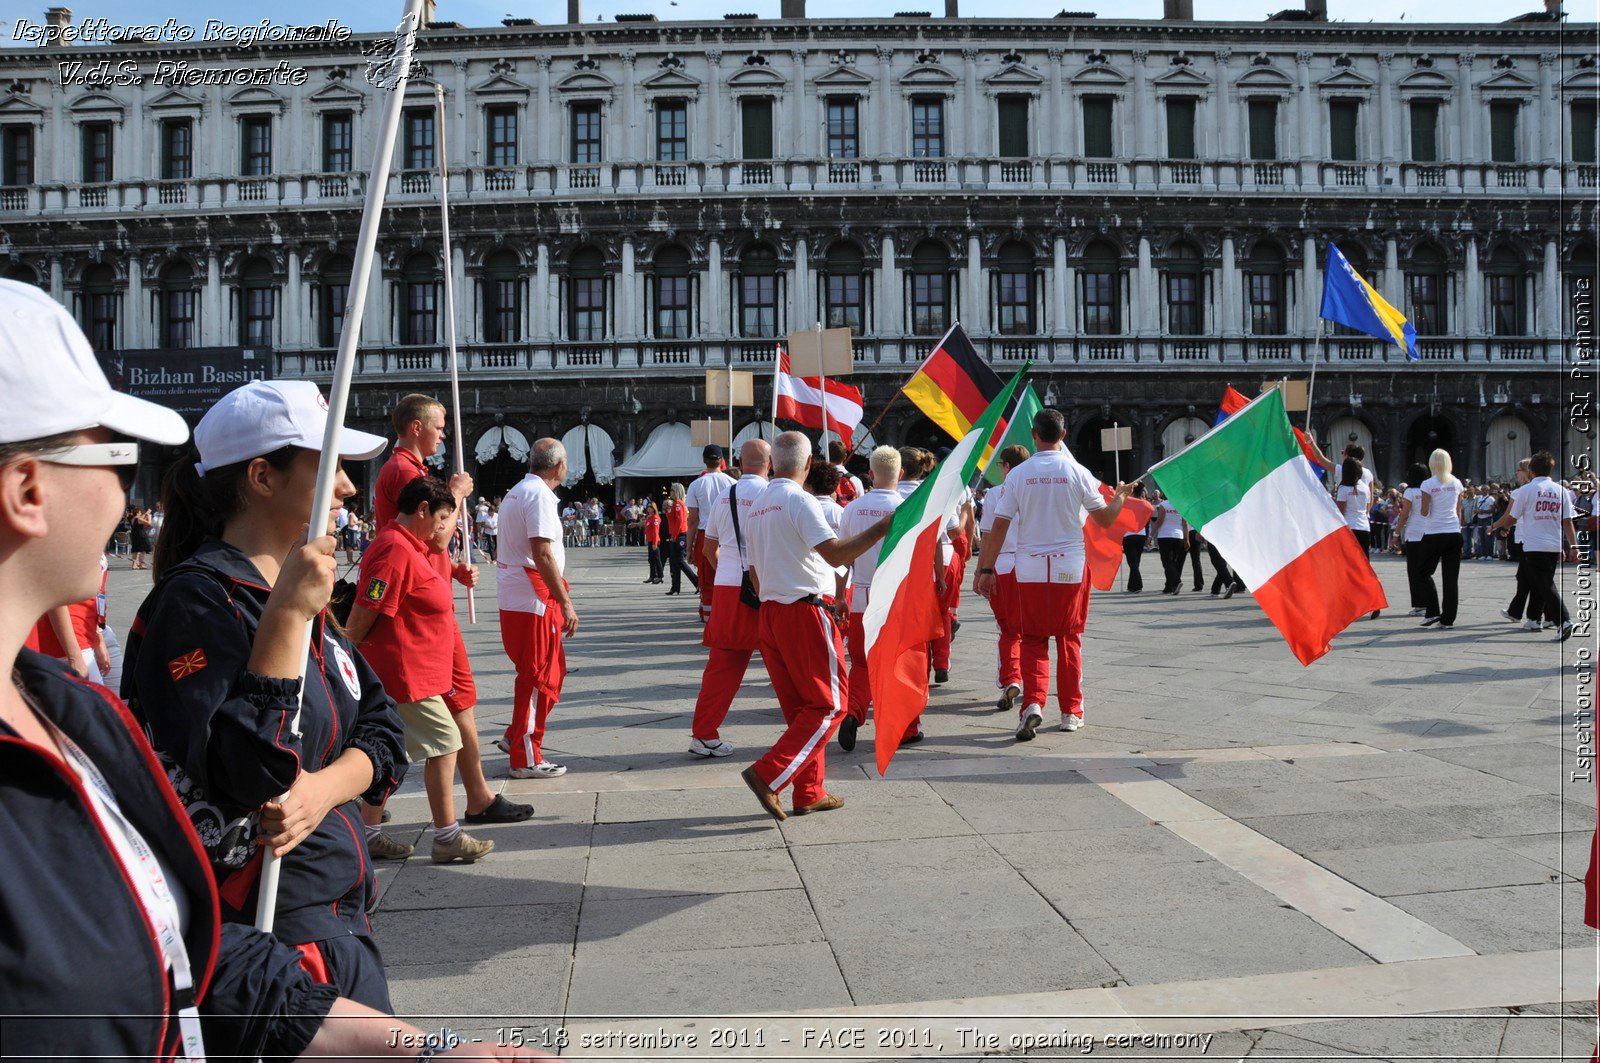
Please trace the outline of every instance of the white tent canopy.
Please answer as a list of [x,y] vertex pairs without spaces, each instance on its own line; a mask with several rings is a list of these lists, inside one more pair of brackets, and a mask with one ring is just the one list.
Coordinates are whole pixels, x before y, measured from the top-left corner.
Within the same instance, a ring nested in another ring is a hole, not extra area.
[[480,464],[494,461],[503,446],[513,461],[520,463],[527,460],[530,449],[529,443],[525,435],[515,428],[504,425],[495,425],[481,435],[474,449],[474,455]]
[[744,443],[752,439],[760,438],[770,442],[777,437],[777,428],[769,421],[759,421],[750,423],[736,433],[733,439],[733,445],[736,450]]
[[654,429],[641,447],[621,465],[615,469],[615,477],[662,478],[693,476],[704,469],[700,448],[693,445],[690,425],[675,422],[660,425]]
[[579,425],[568,431],[560,440],[568,455],[568,474],[563,485],[571,487],[591,472],[599,484],[610,484],[619,471],[615,468],[613,456],[614,442],[606,430],[594,425]]

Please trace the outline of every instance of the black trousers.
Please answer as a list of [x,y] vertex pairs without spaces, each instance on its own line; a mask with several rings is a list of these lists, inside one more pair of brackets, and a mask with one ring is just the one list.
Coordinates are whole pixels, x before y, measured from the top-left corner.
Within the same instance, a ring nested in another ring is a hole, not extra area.
[[1363,552],[1370,555],[1373,545],[1372,540],[1373,536],[1371,530],[1367,530],[1351,529]]
[[1555,584],[1555,578],[1562,555],[1558,552],[1530,551],[1524,550],[1522,566],[1529,591],[1528,612],[1529,618],[1566,623],[1570,620],[1568,610]]
[[1198,591],[1204,586],[1204,580],[1201,559],[1203,548],[1201,538],[1191,531],[1187,541],[1187,552],[1192,569],[1194,589]]
[[[1463,535],[1458,532],[1425,534],[1415,545],[1420,556],[1418,589],[1423,595],[1423,607],[1427,617],[1438,616],[1444,625],[1453,625],[1456,618],[1458,605],[1458,583]],[[1435,571],[1441,570],[1442,589],[1436,589],[1433,578]]]
[[694,572],[687,565],[685,560],[686,550],[686,535],[679,535],[663,541],[667,551],[667,562],[670,566],[672,575],[671,588],[673,592],[681,592],[681,578],[686,575],[692,586],[698,588],[698,581]]
[[1183,576],[1183,568],[1186,545],[1182,538],[1158,538],[1157,543],[1165,578],[1164,593],[1174,593],[1180,589]]
[[658,543],[654,545],[646,545],[649,574],[649,578],[653,581],[658,581],[662,579],[664,570],[663,544]]
[[1540,611],[1543,603],[1538,596],[1533,595],[1529,579],[1530,572],[1527,562],[1527,556],[1516,543],[1516,550],[1516,590],[1507,610],[1515,619],[1522,619],[1526,610],[1528,620],[1542,621],[1545,615]]
[[1405,559],[1410,605],[1411,609],[1426,608],[1426,595],[1421,591],[1422,580],[1421,576],[1422,552],[1420,541],[1402,541],[1402,553]]
[[1140,564],[1146,541],[1145,535],[1141,533],[1132,535],[1124,535],[1122,544],[1124,557],[1128,568],[1127,592],[1140,592],[1143,588],[1143,582],[1140,570]]
[[1211,595],[1218,595],[1229,586],[1241,587],[1242,585],[1221,553],[1213,544],[1207,542],[1207,551],[1214,569],[1215,573],[1210,589]]

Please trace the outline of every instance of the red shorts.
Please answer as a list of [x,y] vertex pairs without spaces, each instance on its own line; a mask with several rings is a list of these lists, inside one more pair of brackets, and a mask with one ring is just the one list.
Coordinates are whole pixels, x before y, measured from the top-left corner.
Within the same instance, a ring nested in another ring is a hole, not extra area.
[[718,585],[712,590],[711,614],[703,632],[702,644],[709,648],[742,651],[753,651],[759,648],[759,611],[746,605],[739,600],[740,587]]
[[1086,578],[1076,583],[1045,583],[1017,582],[1013,599],[1015,628],[1020,635],[1049,638],[1080,634],[1086,625],[1090,586]]

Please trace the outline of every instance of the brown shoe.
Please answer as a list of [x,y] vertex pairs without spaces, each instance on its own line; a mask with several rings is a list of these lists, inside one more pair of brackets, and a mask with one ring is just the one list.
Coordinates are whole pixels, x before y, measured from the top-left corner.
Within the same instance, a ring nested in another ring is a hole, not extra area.
[[787,818],[776,795],[759,775],[755,771],[753,765],[741,771],[741,776],[752,791],[756,795],[764,810],[776,820],[781,821]]
[[843,807],[844,803],[843,799],[834,795],[826,794],[816,802],[802,806],[796,806],[793,811],[798,816],[818,812],[829,811]]

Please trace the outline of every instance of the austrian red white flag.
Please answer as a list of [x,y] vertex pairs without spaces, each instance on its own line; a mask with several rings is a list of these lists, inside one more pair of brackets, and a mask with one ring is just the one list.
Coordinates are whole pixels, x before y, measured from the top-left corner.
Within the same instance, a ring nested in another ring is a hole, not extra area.
[[[810,428],[823,429],[823,380],[818,377],[799,377],[791,374],[788,353],[779,345],[777,352],[775,371],[774,418],[783,417]],[[853,446],[852,433],[862,420],[864,409],[862,394],[859,390],[840,381],[829,378],[826,382],[827,421],[826,430],[838,436],[847,451]]]

